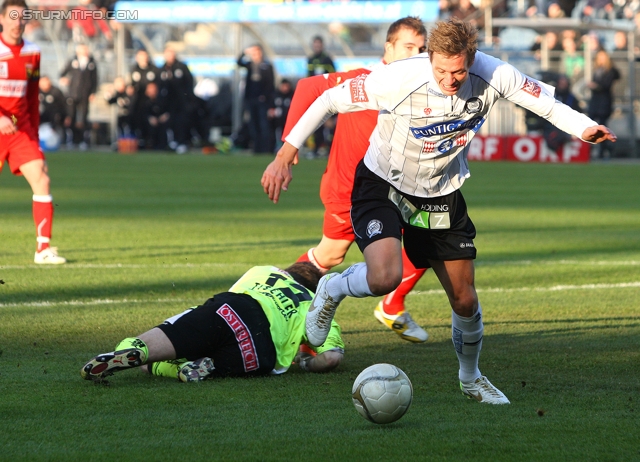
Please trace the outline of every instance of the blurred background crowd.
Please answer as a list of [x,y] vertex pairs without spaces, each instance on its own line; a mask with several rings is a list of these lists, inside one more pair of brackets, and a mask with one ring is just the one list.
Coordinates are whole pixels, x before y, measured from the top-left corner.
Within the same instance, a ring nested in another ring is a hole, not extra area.
[[[169,150],[180,154],[193,150],[212,152],[237,148],[270,155],[277,149],[288,109],[298,78],[373,64],[382,54],[386,24],[323,23],[313,24],[243,24],[239,31],[230,24],[200,23],[180,24],[126,23],[84,15],[84,19],[30,21],[24,37],[39,44],[43,50],[40,106],[44,147],[51,150],[61,144],[78,149],[101,146],[117,148],[119,139],[133,140],[136,149]],[[481,50],[513,63],[525,72],[556,87],[556,97],[605,125],[613,118],[626,128],[625,115],[637,112],[638,74],[634,60],[640,63],[640,0],[438,0],[436,19],[457,18],[473,23],[481,32]],[[117,4],[111,0],[44,0],[30,3],[31,8],[113,11]],[[494,131],[537,132],[544,134],[550,147],[564,142],[564,136],[532,114],[522,114],[521,123]],[[329,120],[308,142],[308,156],[324,156],[330,149],[333,121]],[[498,27],[496,18],[522,18],[536,27]],[[593,155],[605,157],[612,156],[612,147],[604,145]],[[297,3],[284,0],[262,0],[262,3]],[[328,0],[308,0],[303,3],[332,3]],[[581,27],[564,27],[570,19]]]

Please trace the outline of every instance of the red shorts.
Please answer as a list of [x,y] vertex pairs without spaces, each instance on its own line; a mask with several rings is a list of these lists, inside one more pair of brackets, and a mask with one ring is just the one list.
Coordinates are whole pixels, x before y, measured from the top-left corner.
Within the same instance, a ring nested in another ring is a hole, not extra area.
[[330,239],[339,240],[347,240],[353,242],[355,238],[351,222],[350,212],[351,206],[351,202],[346,203],[335,203],[325,204],[325,211],[323,227],[323,234]]
[[44,160],[45,158],[39,146],[38,140],[31,137],[25,132],[19,131],[12,135],[0,135],[0,172],[6,161],[8,161],[11,171],[15,175],[19,175],[21,166],[30,161],[40,159]]

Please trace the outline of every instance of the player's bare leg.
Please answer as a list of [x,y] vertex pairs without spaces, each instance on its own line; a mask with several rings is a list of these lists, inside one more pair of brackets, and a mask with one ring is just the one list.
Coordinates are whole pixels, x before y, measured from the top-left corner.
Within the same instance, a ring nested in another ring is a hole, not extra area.
[[368,245],[364,251],[365,262],[354,264],[341,273],[331,273],[324,276],[320,281],[310,309],[306,318],[306,333],[310,343],[315,346],[321,345],[327,337],[331,323],[340,302],[347,296],[359,298],[377,295],[383,295],[395,289],[401,280],[402,270],[401,244],[399,239],[389,237],[374,242]]
[[456,260],[452,261],[429,261],[446,292],[452,307],[452,339],[460,364],[459,375],[460,387],[465,395],[478,401],[493,404],[507,404],[510,402],[503,393],[489,382],[487,378],[481,374],[478,365],[482,344],[484,329],[482,318],[482,310],[479,304],[474,284],[474,267],[473,260]]
[[324,234],[319,244],[302,255],[298,258],[297,262],[307,261],[312,262],[324,275],[332,268],[342,263],[353,241],[340,239],[331,239]]
[[416,323],[405,308],[405,297],[415,286],[419,280],[426,271],[426,269],[418,269],[410,262],[403,248],[402,255],[402,260],[403,268],[402,279],[399,285],[396,289],[385,296],[378,304],[374,310],[374,316],[384,325],[393,331],[403,339],[409,341],[416,343],[422,343],[427,341],[428,337],[427,332]]
[[34,261],[39,264],[61,264],[66,262],[66,259],[57,254],[57,249],[49,246],[52,232],[53,208],[52,197],[50,193],[50,179],[48,175],[46,163],[41,159],[35,159],[20,166],[20,170],[23,175],[29,184],[33,192],[33,199],[32,208],[37,237],[37,249],[34,257]]

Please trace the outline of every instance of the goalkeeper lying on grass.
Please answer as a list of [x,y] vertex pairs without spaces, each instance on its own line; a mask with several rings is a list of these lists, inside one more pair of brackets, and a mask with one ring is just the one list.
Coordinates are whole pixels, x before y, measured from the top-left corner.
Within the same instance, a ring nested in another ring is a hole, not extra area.
[[305,317],[321,274],[311,263],[294,263],[284,270],[271,266],[252,267],[228,291],[216,295],[201,305],[187,310],[168,319],[158,326],[134,338],[127,338],[118,343],[113,352],[101,354],[90,360],[81,370],[81,376],[87,380],[99,380],[117,371],[141,366],[144,371],[153,375],[177,378],[184,382],[198,381],[206,378],[279,374],[286,372],[294,359],[302,369],[312,372],[327,372],[338,366],[344,354],[344,346],[339,325],[333,321],[327,341],[319,347],[306,348]]

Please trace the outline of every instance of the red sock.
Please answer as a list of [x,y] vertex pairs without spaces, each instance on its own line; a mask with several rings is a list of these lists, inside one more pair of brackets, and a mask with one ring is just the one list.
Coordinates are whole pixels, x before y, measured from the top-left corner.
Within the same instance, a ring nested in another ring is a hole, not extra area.
[[49,243],[51,238],[52,228],[53,211],[52,196],[50,195],[33,195],[33,201],[32,208],[34,220],[36,228],[37,238],[37,251],[40,252],[49,247]]
[[323,266],[318,263],[315,257],[313,252],[315,248],[311,248],[305,253],[300,256],[296,261],[297,262],[310,262],[324,274],[330,270],[330,268],[323,267]]
[[399,286],[393,291],[384,297],[383,302],[383,309],[386,314],[391,315],[396,315],[405,309],[404,305],[405,297],[414,287],[422,276],[426,271],[426,269],[416,269],[407,257],[404,248],[402,252],[403,264],[403,269],[402,280]]

